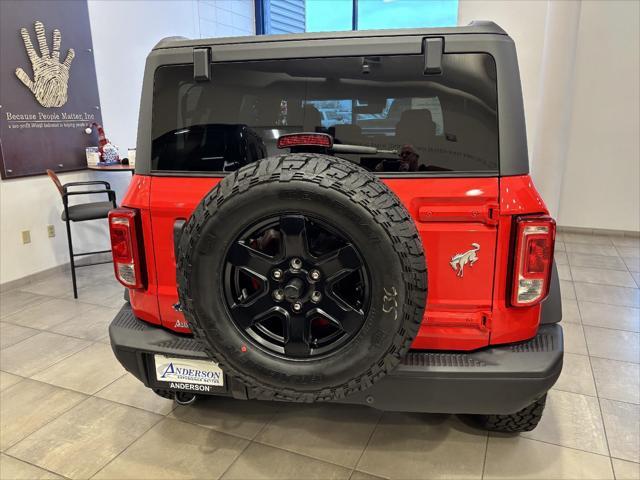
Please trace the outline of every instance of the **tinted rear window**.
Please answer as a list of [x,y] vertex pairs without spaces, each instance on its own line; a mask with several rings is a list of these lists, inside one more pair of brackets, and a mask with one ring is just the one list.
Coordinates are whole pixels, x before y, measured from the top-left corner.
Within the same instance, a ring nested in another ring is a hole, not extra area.
[[210,82],[193,82],[193,65],[175,65],[160,67],[155,73],[152,136],[152,164],[154,170],[209,171],[230,171],[269,155],[281,153],[275,146],[279,135],[297,132],[324,132],[333,135],[336,143],[377,147],[378,154],[339,155],[371,171],[382,172],[445,172],[498,173],[498,130],[495,63],[489,54],[443,54],[443,75],[423,76],[424,57],[420,55],[371,57],[324,58],[213,64]]

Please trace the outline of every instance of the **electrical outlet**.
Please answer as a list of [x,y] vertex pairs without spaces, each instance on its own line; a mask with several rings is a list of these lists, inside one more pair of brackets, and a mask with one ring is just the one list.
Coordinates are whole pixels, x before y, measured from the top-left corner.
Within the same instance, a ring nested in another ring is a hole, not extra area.
[[56,236],[55,227],[54,225],[50,224],[48,225],[47,226],[47,233],[49,238],[52,238]]
[[25,230],[21,232],[22,238],[22,243],[25,244],[31,243],[31,239],[30,232],[29,230]]

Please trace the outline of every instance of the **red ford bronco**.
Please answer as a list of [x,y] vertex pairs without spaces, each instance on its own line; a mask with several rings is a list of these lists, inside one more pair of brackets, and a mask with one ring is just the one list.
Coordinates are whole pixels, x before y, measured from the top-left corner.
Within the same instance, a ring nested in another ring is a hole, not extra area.
[[111,347],[124,367],[157,393],[187,405],[200,395],[220,395],[243,399],[362,404],[385,410],[471,414],[487,429],[510,431],[533,430],[541,417],[546,394],[561,373],[563,354],[559,284],[553,261],[555,225],[529,176],[523,104],[514,41],[495,23],[475,22],[466,27],[408,30],[366,31],[199,40],[163,39],[148,56],[141,98],[136,173],[121,207],[109,213],[115,276],[126,288],[127,302],[110,326]]

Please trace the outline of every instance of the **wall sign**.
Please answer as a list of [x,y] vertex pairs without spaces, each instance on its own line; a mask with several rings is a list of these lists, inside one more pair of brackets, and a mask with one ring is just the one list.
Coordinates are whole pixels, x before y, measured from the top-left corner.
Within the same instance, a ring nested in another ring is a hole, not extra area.
[[38,0],[4,1],[0,2],[0,43],[2,51],[0,57],[0,175],[4,178],[43,174],[47,168],[57,171],[68,171],[86,168],[85,147],[97,145],[97,138],[83,131],[93,122],[102,123],[88,11],[86,0]]

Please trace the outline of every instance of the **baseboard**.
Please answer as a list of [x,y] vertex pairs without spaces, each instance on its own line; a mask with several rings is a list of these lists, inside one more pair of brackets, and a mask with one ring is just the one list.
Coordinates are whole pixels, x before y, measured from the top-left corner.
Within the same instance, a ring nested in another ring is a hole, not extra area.
[[[4,293],[8,291],[18,289],[33,283],[40,282],[57,273],[66,272],[70,272],[70,262],[65,263],[11,281],[0,283],[0,293]],[[76,260],[76,265],[79,264],[110,260],[111,256],[111,252],[104,254],[100,254],[83,256]]]
[[623,236],[628,237],[636,238],[640,237],[640,231],[615,230],[611,229],[588,228],[580,227],[573,227],[557,225],[558,232],[571,233],[577,233],[591,235]]

